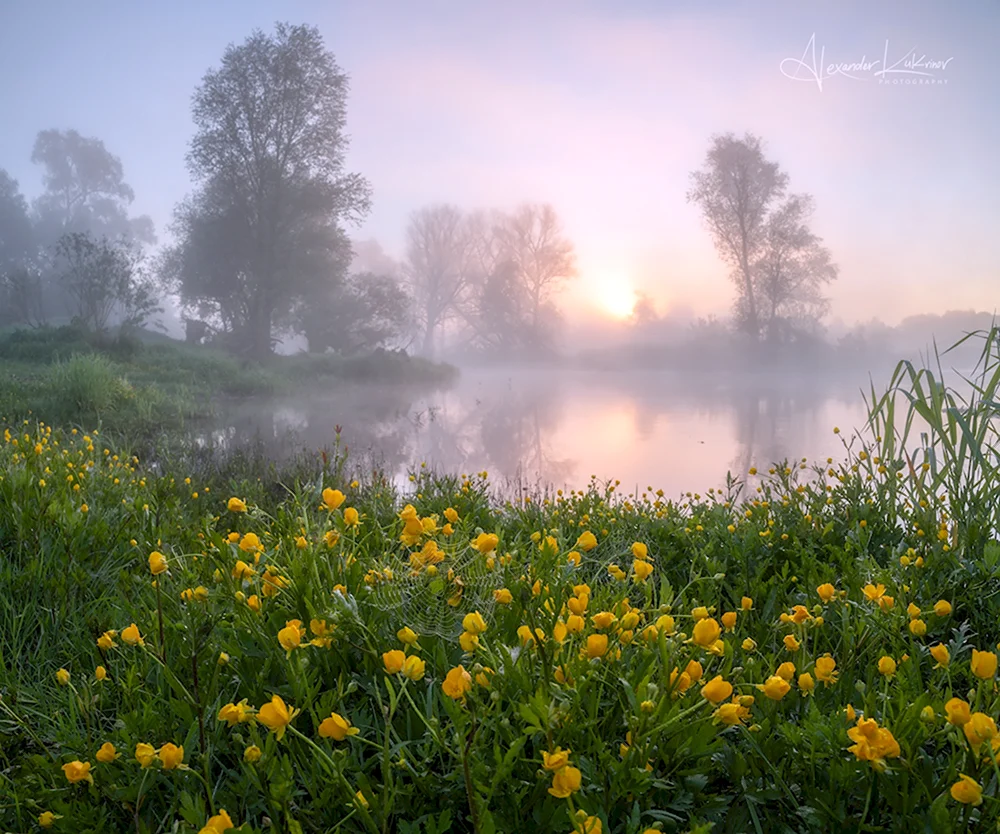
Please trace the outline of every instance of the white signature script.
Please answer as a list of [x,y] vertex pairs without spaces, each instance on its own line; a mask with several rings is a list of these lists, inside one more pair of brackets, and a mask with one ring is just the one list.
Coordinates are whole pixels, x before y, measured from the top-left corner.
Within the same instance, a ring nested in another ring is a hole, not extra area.
[[881,58],[869,60],[868,55],[862,55],[858,60],[826,63],[825,44],[821,46],[817,57],[816,36],[813,32],[800,58],[784,58],[778,67],[784,76],[797,81],[814,81],[821,92],[824,81],[838,76],[854,80],[864,80],[868,77],[877,79],[879,83],[892,83],[904,78],[909,79],[909,83],[941,83],[941,74],[955,58],[951,57],[944,59],[930,58],[913,48],[895,60],[890,59],[890,42],[886,40]]

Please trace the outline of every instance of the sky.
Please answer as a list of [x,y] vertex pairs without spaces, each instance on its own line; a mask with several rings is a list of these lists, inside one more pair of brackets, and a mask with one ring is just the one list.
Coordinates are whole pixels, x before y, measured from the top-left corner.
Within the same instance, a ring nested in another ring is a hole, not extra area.
[[[348,169],[365,175],[373,186],[373,210],[351,237],[378,240],[389,254],[402,258],[407,217],[420,206],[447,201],[464,208],[512,208],[522,201],[552,202],[576,247],[580,275],[565,294],[567,314],[580,318],[628,307],[634,290],[649,293],[661,313],[685,309],[697,315],[726,314],[734,293],[696,207],[685,201],[691,172],[701,166],[713,134],[755,132],[789,177],[791,190],[815,196],[814,225],[841,271],[830,291],[832,316],[851,323],[877,317],[892,324],[913,313],[971,308],[993,311],[1000,296],[1000,62],[996,59],[1000,6],[995,0],[850,2],[668,2],[389,2],[227,0],[158,2],[8,2],[0,3],[0,161],[31,198],[40,191],[40,171],[29,162],[34,137],[41,128],[71,128],[100,139],[120,158],[136,197],[132,211],[153,217],[161,241],[168,240],[172,209],[192,188],[184,158],[192,133],[190,96],[207,70],[218,65],[226,46],[281,21],[316,25],[350,81]],[[903,74],[909,56],[935,63],[921,76]]]

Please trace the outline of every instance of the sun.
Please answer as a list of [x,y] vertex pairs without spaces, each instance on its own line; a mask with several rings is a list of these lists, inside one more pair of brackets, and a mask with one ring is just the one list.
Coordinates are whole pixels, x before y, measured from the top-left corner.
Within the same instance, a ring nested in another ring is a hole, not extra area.
[[590,296],[593,303],[604,313],[612,318],[619,319],[625,319],[632,314],[636,300],[636,293],[630,282],[621,275],[609,275],[600,279],[591,281]]

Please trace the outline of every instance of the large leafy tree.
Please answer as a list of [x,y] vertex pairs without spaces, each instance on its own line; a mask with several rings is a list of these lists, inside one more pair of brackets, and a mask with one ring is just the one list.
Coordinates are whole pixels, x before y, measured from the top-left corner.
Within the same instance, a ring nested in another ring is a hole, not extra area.
[[0,323],[37,323],[41,316],[40,312],[41,294],[37,266],[37,248],[27,202],[19,190],[18,183],[0,168]]
[[257,30],[241,45],[227,47],[220,67],[209,71],[194,94],[192,114],[197,130],[188,155],[189,167],[200,189],[177,209],[175,232],[179,242],[163,259],[165,277],[178,290],[185,305],[219,321],[242,350],[259,357],[271,351],[275,331],[294,325],[294,311],[344,278],[350,258],[350,244],[342,228],[343,221],[360,219],[369,209],[370,187],[362,177],[344,172],[347,81],[315,27],[278,24],[271,35]]
[[134,199],[134,191],[124,180],[124,170],[120,159],[109,152],[101,140],[82,136],[75,130],[60,131],[52,129],[38,132],[32,154],[32,161],[42,166],[44,191],[34,202],[38,235],[44,246],[51,246],[65,233],[90,233],[99,237],[124,238],[150,244],[155,243],[153,224],[148,216],[130,217],[128,210]]

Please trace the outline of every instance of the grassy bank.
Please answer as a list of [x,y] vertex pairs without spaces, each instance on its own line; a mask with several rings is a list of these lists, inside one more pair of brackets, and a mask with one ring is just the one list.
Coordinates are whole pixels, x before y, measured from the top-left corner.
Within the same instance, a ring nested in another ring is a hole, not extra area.
[[405,496],[377,473],[360,477],[334,449],[263,477],[252,465],[191,476],[163,460],[157,473],[102,436],[25,423],[10,427],[0,448],[0,824],[6,830],[102,831],[261,832],[679,832],[990,831],[1000,818],[996,667],[1000,595],[991,407],[1000,375],[993,361],[975,400],[961,403],[934,377],[902,367],[897,380],[931,424],[928,439],[916,449],[892,398],[872,402],[871,432],[845,443],[844,459],[739,474],[726,492],[669,500],[654,489],[623,497],[614,483],[511,502],[494,491],[486,474],[459,477],[416,469]]
[[73,327],[10,332],[0,336],[0,414],[16,421],[28,416],[56,425],[102,425],[133,440],[144,439],[210,417],[219,398],[273,397],[343,381],[422,385],[447,383],[455,374],[454,368],[387,352],[355,357],[316,355],[274,356],[264,363],[243,362],[219,351],[165,339],[147,343],[133,339],[100,341]]

